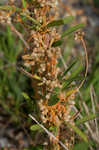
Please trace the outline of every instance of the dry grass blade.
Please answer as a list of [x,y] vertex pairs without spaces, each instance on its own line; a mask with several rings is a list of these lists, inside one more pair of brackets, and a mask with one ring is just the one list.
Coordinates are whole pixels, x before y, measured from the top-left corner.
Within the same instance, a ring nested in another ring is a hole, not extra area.
[[85,59],[86,65],[85,76],[84,80],[80,83],[79,87],[75,90],[75,92],[79,91],[79,90],[82,86],[85,81],[87,75],[88,69],[88,58],[87,51],[86,44],[83,37],[83,33],[81,32],[76,33],[79,35],[77,35],[78,37],[77,38],[81,41],[85,54]]
[[[93,90],[93,86],[91,84],[90,89],[90,93],[92,106],[92,110],[95,115],[96,113],[95,106],[95,102],[94,98],[93,94],[94,96]],[[99,135],[99,132],[97,119],[95,119],[94,122],[96,129],[96,134]]]

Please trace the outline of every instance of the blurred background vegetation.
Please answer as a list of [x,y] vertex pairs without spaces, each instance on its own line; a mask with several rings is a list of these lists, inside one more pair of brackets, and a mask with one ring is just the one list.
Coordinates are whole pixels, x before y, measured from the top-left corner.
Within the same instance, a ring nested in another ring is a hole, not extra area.
[[[9,27],[0,25],[0,127],[2,131],[0,133],[0,147],[3,150],[8,150],[4,148],[8,147],[14,149],[35,150],[43,150],[42,146],[31,147],[32,142],[32,138],[35,134],[35,130],[32,134],[29,128],[31,124],[31,120],[28,118],[28,114],[32,112],[38,112],[34,101],[33,100],[33,93],[30,81],[27,77],[20,73],[17,69],[17,62],[21,62],[20,56],[23,50],[23,45],[20,39],[16,37],[14,33],[12,33]],[[64,0],[64,4],[70,11],[75,18],[76,23],[85,23],[85,28],[83,29],[85,33],[85,37],[87,48],[89,60],[89,66],[88,75],[85,83],[81,89],[80,92],[75,99],[77,109],[80,111],[83,117],[88,116],[92,117],[93,110],[95,113],[99,113],[99,0],[72,0],[68,2]],[[80,57],[84,54],[82,48],[79,44],[75,44],[72,34],[66,39],[66,43],[63,44],[63,56],[67,67],[74,57]],[[85,143],[78,136],[73,150],[88,150],[89,146]],[[99,142],[95,141],[91,134],[90,137],[91,146],[90,149],[93,150],[99,150]],[[17,24],[16,27],[20,32],[24,34],[24,30],[21,26]],[[79,127],[82,128],[84,133],[87,133],[88,131],[84,125]],[[59,12],[65,17],[65,13],[68,13],[68,10],[63,10],[63,12]],[[91,126],[94,132],[94,122]],[[25,93],[26,93],[30,96],[26,98]],[[0,1],[0,5],[2,5],[4,1]],[[85,122],[91,119],[85,118]],[[61,66],[61,59],[59,63]],[[27,147],[27,149],[23,148]],[[99,121],[98,126],[99,128]]]

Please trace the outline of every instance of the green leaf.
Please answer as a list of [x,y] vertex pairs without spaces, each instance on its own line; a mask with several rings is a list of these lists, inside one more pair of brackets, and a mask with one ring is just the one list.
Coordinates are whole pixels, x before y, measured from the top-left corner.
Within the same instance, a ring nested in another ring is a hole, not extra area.
[[31,21],[39,27],[42,25],[36,20],[32,17],[25,13],[20,13],[20,15],[25,17]]
[[28,93],[22,92],[22,96],[27,100],[30,100],[30,97],[26,94]]
[[51,106],[57,104],[57,103],[59,100],[58,96],[56,96],[58,95],[53,93],[50,97],[49,102],[48,100],[48,105]]
[[53,93],[52,93],[48,102],[48,105],[51,106],[56,104],[59,100],[58,96],[60,91],[61,91],[61,89],[57,87],[53,89]]
[[73,149],[74,150],[88,150],[88,144],[84,142],[82,142],[80,143],[75,145]]
[[72,23],[70,22],[73,21],[74,17],[75,16],[66,16],[68,17],[64,18],[63,19],[64,24]]
[[57,40],[59,41],[55,41],[52,45],[54,47],[61,46],[63,42],[63,40]]
[[79,29],[84,27],[86,25],[82,24],[77,24],[79,25],[76,25],[70,28],[63,32],[63,35],[62,33],[61,38],[65,38],[64,37],[69,35],[73,32],[74,32]]
[[23,7],[26,8],[26,1],[24,0],[22,0]]
[[40,77],[36,74],[34,74],[33,77],[35,79],[42,81],[41,77]]
[[74,77],[79,76],[83,69],[82,63],[81,65],[80,64],[77,68],[76,67],[74,71],[73,69],[73,73],[72,71],[70,78],[76,78]]
[[37,131],[38,130],[43,131],[43,129],[37,124],[35,124],[31,126],[30,129],[32,131]]
[[66,91],[66,97],[70,96],[70,94],[71,96],[73,92],[74,94],[75,89],[74,87],[74,89],[70,89]]
[[70,23],[74,18],[73,16],[69,16],[67,17],[62,19],[56,20],[53,21],[48,24],[47,23],[47,27],[51,27],[58,26]]
[[62,91],[67,89],[68,87],[76,78],[70,78],[72,79],[65,80],[62,85]]
[[77,60],[74,60],[72,63],[66,70],[63,74],[61,78],[63,78],[73,67],[77,62]]
[[98,115],[94,114],[88,114],[90,115],[86,116],[79,120],[77,120],[75,124],[78,125],[83,124],[88,121],[95,119],[97,117],[99,117],[99,113]]
[[53,92],[57,94],[59,94],[59,93],[61,89],[57,87],[53,89]]
[[77,74],[73,75],[72,74],[68,80],[64,80],[64,81],[62,85],[62,90],[66,90],[68,87],[72,82],[77,80],[78,81],[82,79],[82,80],[86,77],[83,77],[79,76],[79,75],[81,71],[81,69]]
[[83,133],[85,132],[82,132],[79,128],[74,125],[70,124],[67,124],[69,128],[72,128],[76,134],[77,133],[87,144],[88,142],[88,137]]
[[20,12],[22,11],[20,8],[16,7],[12,7],[8,5],[6,7],[5,5],[3,6],[4,5],[0,6],[0,9],[3,10],[12,10]]
[[58,130],[59,128],[55,126],[51,126],[49,129],[52,133],[53,131],[54,136],[57,136],[58,132]]

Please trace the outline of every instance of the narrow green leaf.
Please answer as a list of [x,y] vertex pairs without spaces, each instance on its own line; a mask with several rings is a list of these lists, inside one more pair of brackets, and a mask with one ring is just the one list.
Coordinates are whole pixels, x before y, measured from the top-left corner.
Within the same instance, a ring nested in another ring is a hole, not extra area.
[[12,8],[11,7],[7,5],[6,7],[5,5],[3,6],[4,5],[0,6],[0,9],[3,10],[12,10]]
[[30,20],[34,23],[40,27],[41,25],[39,22],[32,17],[25,13],[20,13],[20,15],[25,17]]
[[57,94],[59,94],[59,93],[61,89],[58,87],[57,87],[53,89],[53,92]]
[[47,27],[51,27],[63,25],[64,23],[62,19],[58,20],[55,20],[51,22],[48,24],[47,23]]
[[62,85],[62,90],[66,90],[68,87],[72,82],[78,80],[76,81],[83,80],[85,78],[80,76],[79,75],[81,71],[81,69],[78,73],[73,76],[72,77],[72,74],[68,80],[64,80],[63,84]]
[[54,47],[61,46],[63,42],[63,40],[59,40],[55,42],[51,45]]
[[74,89],[70,89],[66,91],[66,97],[70,96],[70,94],[71,96],[73,92],[74,94],[75,89],[74,87]]
[[8,5],[6,7],[5,5],[3,6],[4,5],[0,6],[0,9],[3,10],[12,10],[20,12],[22,12],[22,10],[20,8],[16,7],[14,7],[14,8]]
[[63,19],[64,24],[67,24],[72,22],[74,18],[73,16],[66,16],[68,17],[64,18]]
[[34,77],[32,78],[34,78],[38,80],[42,81],[42,79],[36,74],[32,76]]
[[79,120],[77,120],[75,124],[78,125],[83,124],[88,121],[95,119],[97,117],[99,117],[99,113],[98,115],[94,114],[88,114],[90,115],[86,116]]
[[37,131],[38,130],[43,131],[43,129],[37,124],[35,124],[31,126],[30,129],[32,131]]
[[74,77],[72,78],[71,78],[67,80],[64,81],[62,85],[62,91],[67,89],[70,84],[74,81],[76,80],[74,79],[78,79],[78,77]]
[[47,27],[51,27],[58,26],[70,23],[74,18],[73,16],[69,16],[67,17],[62,19],[56,20],[53,21],[48,24],[47,23]]
[[26,8],[26,1],[24,0],[22,0],[23,7]]
[[53,93],[52,93],[48,102],[48,105],[51,106],[56,104],[59,100],[58,96],[60,91],[61,91],[61,89],[57,87],[53,89]]
[[88,150],[88,144],[84,142],[80,142],[79,144],[74,145],[73,150]]
[[30,97],[26,94],[28,93],[22,92],[22,96],[27,100],[30,100]]
[[68,29],[64,32],[63,33],[61,36],[61,38],[65,38],[64,37],[69,35],[73,32],[74,32],[79,29],[84,27],[86,25],[82,24],[77,24],[79,25],[76,25]]
[[50,98],[48,102],[48,105],[51,106],[57,104],[57,103],[59,100],[58,96],[56,95],[58,94],[53,94],[55,93],[51,94]]
[[70,71],[77,62],[77,60],[74,60],[71,65],[67,68],[65,72],[63,73],[62,78]]
[[88,142],[88,137],[83,133],[85,132],[82,132],[79,128],[74,125],[70,124],[68,124],[68,127],[73,129],[75,133],[77,133],[87,144]]
[[70,78],[72,78],[78,76],[79,76],[83,69],[82,63],[81,65],[80,65],[76,68],[75,69],[71,74]]

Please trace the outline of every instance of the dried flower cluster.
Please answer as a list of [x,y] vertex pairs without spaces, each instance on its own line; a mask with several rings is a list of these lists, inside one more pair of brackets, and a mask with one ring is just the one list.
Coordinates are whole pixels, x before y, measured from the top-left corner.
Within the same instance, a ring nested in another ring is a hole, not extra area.
[[0,11],[0,23],[3,24],[7,24],[11,23],[11,17],[4,11]]
[[40,6],[39,8],[34,7],[34,5],[29,8],[28,9],[30,14],[33,13],[34,15],[35,20],[36,20],[41,23],[41,25],[40,29],[36,30],[32,30],[28,29],[30,34],[29,35],[28,42],[30,46],[30,49],[25,52],[26,54],[22,56],[22,57],[24,61],[24,65],[31,68],[32,72],[32,74],[36,74],[39,78],[40,76],[41,81],[39,82],[34,81],[33,83],[35,94],[35,98],[40,100],[38,102],[41,112],[41,118],[44,124],[45,123],[52,124],[56,125],[56,124],[60,126],[61,123],[64,119],[65,121],[69,120],[68,116],[71,109],[71,103],[69,108],[69,106],[67,106],[67,107],[61,104],[61,102],[66,102],[71,97],[66,97],[64,93],[63,92],[59,94],[59,98],[60,100],[56,105],[52,106],[48,106],[48,102],[50,99],[52,93],[55,88],[60,88],[60,90],[62,86],[59,80],[58,81],[58,76],[60,72],[60,68],[58,67],[57,66],[59,56],[60,58],[61,52],[59,47],[53,47],[52,44],[56,41],[60,39],[60,35],[57,32],[55,28],[47,28],[47,24],[53,19],[51,12],[56,8],[56,3],[55,1],[51,1],[47,0],[49,1],[36,1],[36,6],[38,2]]
[[[57,12],[55,13],[57,2],[56,0],[34,0],[32,1],[25,6],[27,7],[23,9],[21,13],[19,12],[16,13],[16,19],[14,18],[16,21],[22,23],[22,24],[26,29],[28,33],[27,40],[28,46],[29,44],[29,49],[25,49],[22,58],[26,67],[30,68],[30,72],[31,74],[36,76],[37,77],[35,80],[33,79],[32,85],[34,89],[35,94],[34,96],[37,101],[38,104],[40,109],[42,122],[49,126],[52,125],[60,127],[63,123],[68,121],[70,120],[70,116],[69,114],[71,110],[72,105],[74,105],[74,95],[70,95],[67,97],[65,93],[66,92],[61,92],[57,95],[59,100],[56,105],[50,106],[48,104],[49,102],[52,94],[55,89],[59,89],[63,88],[58,78],[58,76],[61,72],[59,67],[57,67],[58,61],[59,56],[60,58],[61,52],[61,51],[59,47],[53,47],[53,43],[61,38],[60,37],[60,36],[56,29],[47,27],[47,26],[50,22],[54,20],[57,15]],[[26,17],[26,20],[22,20],[22,16]],[[59,138],[63,136],[59,132],[60,137]]]
[[[54,19],[56,15],[53,16],[53,12],[55,11],[56,7],[56,1],[50,0],[44,1],[46,0],[36,0],[34,4],[29,7],[28,5],[28,11],[29,16],[33,16],[38,23],[40,23],[40,26],[39,24],[35,26],[35,30],[31,29],[28,28],[29,35],[28,40],[27,40],[30,47],[30,49],[29,50],[25,50],[25,54],[22,57],[24,61],[24,65],[31,68],[31,72],[33,75],[37,75],[40,79],[40,81],[33,81],[33,85],[35,93],[35,99],[39,100],[38,101],[38,104],[40,109],[42,122],[48,125],[48,126],[52,125],[60,127],[63,122],[68,120],[69,122],[70,118],[69,114],[71,110],[71,106],[75,104],[69,99],[75,99],[72,96],[66,97],[66,94],[64,92],[60,92],[58,96],[59,100],[59,101],[56,105],[50,106],[48,105],[48,101],[49,102],[54,89],[57,88],[61,89],[63,87],[58,79],[58,76],[60,72],[60,68],[58,67],[57,66],[59,56],[60,58],[61,52],[59,47],[53,47],[52,44],[56,41],[60,39],[60,36],[55,28],[48,28],[47,25],[49,23]],[[33,26],[32,25],[31,21],[27,23],[29,26]],[[40,7],[35,7],[38,6]],[[66,104],[67,101],[67,106]]]

